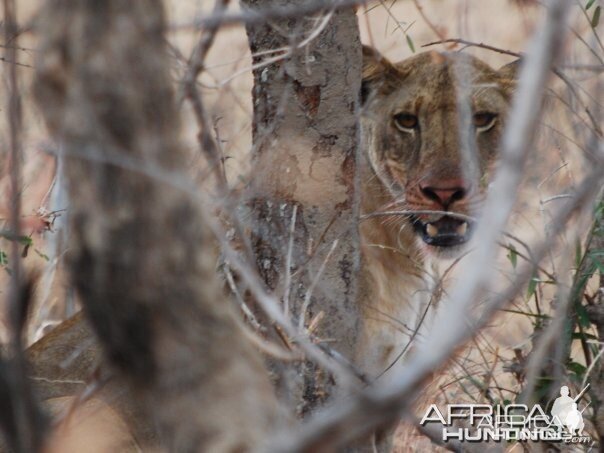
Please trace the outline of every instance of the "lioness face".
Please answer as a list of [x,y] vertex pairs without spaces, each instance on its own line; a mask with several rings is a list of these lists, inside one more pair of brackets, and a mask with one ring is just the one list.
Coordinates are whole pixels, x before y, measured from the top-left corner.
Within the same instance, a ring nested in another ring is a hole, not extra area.
[[423,53],[394,65],[378,55],[373,49],[365,48],[363,66],[363,129],[364,143],[372,169],[392,196],[391,206],[384,206],[385,210],[414,211],[406,220],[424,248],[441,256],[452,257],[459,253],[470,238],[474,228],[473,218],[478,212],[487,187],[489,170],[495,160],[513,84],[512,68],[495,71],[478,59],[462,54]]

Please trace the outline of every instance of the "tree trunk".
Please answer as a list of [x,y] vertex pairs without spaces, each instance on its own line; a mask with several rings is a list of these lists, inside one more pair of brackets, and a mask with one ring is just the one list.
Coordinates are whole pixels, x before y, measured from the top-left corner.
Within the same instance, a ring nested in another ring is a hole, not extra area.
[[[277,62],[268,65],[262,64],[266,53],[254,58],[253,63],[260,66],[254,70],[253,178],[248,201],[254,221],[252,241],[258,269],[269,289],[282,297],[285,314],[296,324],[318,325],[312,333],[322,345],[330,348],[346,358],[352,358],[359,322],[359,311],[356,301],[356,275],[359,265],[357,168],[358,150],[358,99],[361,77],[361,46],[355,12],[351,8],[317,16],[275,21],[246,28],[252,54],[289,46],[290,52]],[[328,397],[331,378],[307,362],[304,371],[283,373],[281,391],[287,391],[302,415]],[[243,0],[244,8],[260,9],[301,5],[295,0]],[[293,387],[290,380],[301,377]],[[295,216],[293,234],[290,226]]]
[[39,19],[40,44],[35,93],[50,130],[64,147],[70,202],[71,241],[68,261],[72,280],[79,294],[86,315],[114,372],[124,381],[150,420],[155,420],[169,451],[237,451],[260,446],[273,426],[278,409],[270,382],[258,352],[247,343],[216,280],[209,231],[203,220],[199,200],[181,187],[188,181],[186,156],[179,142],[178,112],[175,104],[165,43],[162,5],[159,0],[106,0],[101,2],[82,0],[49,0]]

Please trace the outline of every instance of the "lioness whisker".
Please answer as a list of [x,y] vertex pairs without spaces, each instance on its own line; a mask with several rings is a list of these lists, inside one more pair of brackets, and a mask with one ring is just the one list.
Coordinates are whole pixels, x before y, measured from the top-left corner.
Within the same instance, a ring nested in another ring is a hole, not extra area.
[[360,221],[375,217],[392,217],[399,216],[408,217],[416,215],[439,215],[446,216],[472,222],[474,222],[478,220],[474,217],[459,213],[447,211],[425,210],[403,210],[401,211],[379,211],[362,215],[360,217]]

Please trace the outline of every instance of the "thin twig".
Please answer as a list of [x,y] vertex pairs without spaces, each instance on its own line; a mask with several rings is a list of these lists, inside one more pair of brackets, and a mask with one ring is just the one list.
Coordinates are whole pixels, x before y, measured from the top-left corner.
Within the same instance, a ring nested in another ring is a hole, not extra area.
[[[419,0],[412,0],[417,10],[424,21],[428,26],[438,37],[442,43],[446,43],[448,40],[444,35],[432,22],[423,11],[423,7],[419,4]],[[452,44],[446,47],[451,50],[454,46],[454,43],[449,43]]]
[[291,286],[291,271],[295,229],[297,209],[297,204],[293,205],[289,234],[289,239],[287,252],[286,259],[286,263],[284,287],[283,305],[284,315],[289,318],[289,301]]
[[[227,187],[226,179],[222,170],[222,158],[217,145],[211,133],[211,123],[208,118],[197,85],[197,78],[204,68],[204,63],[208,53],[215,39],[217,33],[219,29],[218,25],[206,27],[194,49],[191,56],[188,69],[183,82],[185,94],[192,106],[199,130],[198,138],[201,149],[208,159],[208,163],[215,173],[216,181],[221,195],[226,191]],[[215,4],[213,14],[221,15],[226,9],[230,0],[217,0]]]
[[473,42],[464,39],[456,38],[452,38],[448,39],[443,39],[425,44],[421,46],[422,48],[436,45],[441,44],[461,44],[467,47],[475,47],[482,48],[493,51],[499,53],[517,57],[517,58],[521,58],[524,54],[503,49],[482,43]]
[[332,17],[334,12],[332,9],[323,18],[320,23],[306,38],[299,42],[295,42],[288,46],[259,52],[252,55],[252,59],[254,62],[258,55],[267,54],[272,54],[277,53],[278,55],[273,56],[253,64],[252,66],[243,68],[232,74],[226,78],[219,81],[216,85],[207,87],[212,89],[221,88],[236,78],[242,75],[247,74],[251,71],[255,71],[257,70],[286,59],[293,55],[294,51],[305,47],[318,37],[328,24]]
[[265,330],[262,325],[258,322],[256,318],[245,302],[238,289],[235,283],[232,273],[228,264],[225,264],[224,269],[224,273],[228,284],[231,291],[235,296],[246,319],[256,330],[261,331]]
[[189,22],[180,24],[176,24],[169,28],[173,30],[182,30],[203,28],[207,29],[242,24],[251,25],[261,25],[271,21],[290,19],[305,16],[309,16],[324,11],[329,10],[338,11],[365,4],[368,0],[335,0],[331,2],[327,2],[323,0],[318,0],[311,2],[298,3],[293,6],[264,8],[260,9],[245,9],[240,12],[232,13],[220,12]]
[[580,71],[604,72],[604,64],[595,65],[593,64],[563,64],[559,66],[564,69],[565,69]]
[[306,292],[302,308],[300,314],[298,326],[299,330],[303,330],[305,322],[305,316],[309,306],[311,300],[312,294],[322,275],[324,271],[326,265],[336,248],[338,243],[338,239],[335,239],[330,249],[322,263],[317,273],[313,279],[310,286]]
[[[2,57],[0,57],[0,61],[5,62],[3,63],[11,64],[23,67],[32,68],[33,66],[26,64],[18,62],[16,60],[8,58]],[[10,47],[6,48],[9,49],[10,49]]]

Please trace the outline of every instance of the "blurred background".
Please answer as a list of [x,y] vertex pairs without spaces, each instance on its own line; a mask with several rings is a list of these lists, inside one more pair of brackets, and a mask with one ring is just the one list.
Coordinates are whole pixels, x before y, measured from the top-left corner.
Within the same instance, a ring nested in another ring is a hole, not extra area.
[[[502,286],[513,278],[517,260],[522,259],[515,250],[528,256],[532,239],[547,237],[552,210],[580,180],[589,164],[585,151],[590,126],[602,124],[597,111],[602,108],[604,49],[598,33],[602,27],[593,15],[602,1],[579,0],[573,10],[571,29],[560,67],[566,80],[552,76],[536,146],[532,153],[515,215],[508,230],[518,239],[504,243],[499,262]],[[27,333],[27,342],[32,343],[78,309],[77,299],[64,279],[62,261],[69,243],[65,223],[66,200],[53,151],[55,146],[49,139],[31,99],[32,66],[36,58],[36,40],[29,27],[41,2],[22,0],[18,2],[18,20],[22,27],[16,62],[0,61],[3,80],[2,90],[6,89],[6,67],[17,63],[24,114],[23,137],[22,230],[27,236],[21,239],[25,267],[39,272],[40,278],[35,295],[36,306]],[[390,60],[398,61],[428,49],[466,52],[479,57],[495,68],[516,60],[510,53],[524,53],[535,25],[544,12],[539,0],[388,0],[359,7],[357,12],[363,43],[374,47]],[[468,401],[514,401],[522,386],[522,376],[514,373],[514,366],[522,361],[530,350],[535,334],[550,312],[557,290],[556,282],[547,275],[571,276],[581,258],[581,245],[590,228],[590,215],[580,216],[543,263],[545,272],[538,273],[520,299],[511,302],[475,342],[478,348],[455,359],[441,387],[444,399],[460,403]],[[252,112],[252,62],[244,26],[231,24],[220,30],[207,58],[205,71],[199,79],[199,84],[223,154],[230,188],[244,188],[250,167]],[[193,46],[200,35],[195,20],[211,13],[213,1],[172,0],[166,2],[174,81],[176,87],[182,78]],[[205,161],[198,151],[197,126],[188,104],[182,102],[183,136],[191,154],[191,171],[203,189]],[[585,344],[577,341],[572,344],[572,360],[567,366],[569,378],[578,389],[586,378]],[[7,229],[9,206],[8,157],[4,150],[0,155],[0,229]],[[7,260],[8,239],[2,237],[0,243],[0,304],[5,300],[10,264]],[[569,253],[578,254],[571,268],[559,268],[560,257]],[[7,342],[7,322],[0,309],[0,343]],[[7,149],[6,122],[0,121],[0,147]],[[458,38],[466,43],[426,45],[444,39]],[[585,293],[593,292],[597,282],[590,280]],[[467,43],[483,44],[496,50],[474,46]],[[238,10],[237,1],[229,9]],[[525,251],[521,243],[530,244]],[[590,335],[590,326],[583,334]]]

